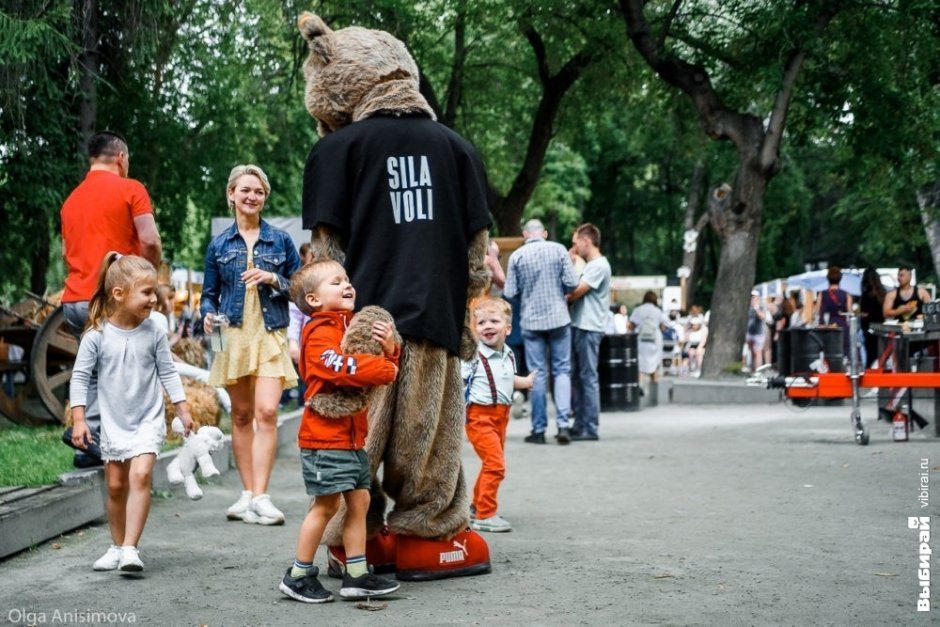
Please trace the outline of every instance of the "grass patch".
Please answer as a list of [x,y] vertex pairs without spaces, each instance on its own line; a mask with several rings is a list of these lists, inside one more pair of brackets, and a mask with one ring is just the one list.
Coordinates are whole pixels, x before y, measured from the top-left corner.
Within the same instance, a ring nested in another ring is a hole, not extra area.
[[30,486],[54,484],[59,474],[72,470],[73,450],[60,440],[64,427],[60,425],[38,427],[14,426],[0,430],[0,486],[26,485]]

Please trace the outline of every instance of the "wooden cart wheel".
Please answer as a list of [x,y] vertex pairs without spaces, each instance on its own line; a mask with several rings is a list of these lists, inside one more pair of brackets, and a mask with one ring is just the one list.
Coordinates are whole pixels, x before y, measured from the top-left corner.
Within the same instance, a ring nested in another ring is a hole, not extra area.
[[65,423],[65,404],[74,361],[78,350],[78,342],[66,322],[64,309],[60,306],[47,318],[35,336],[31,352],[30,363],[32,384],[49,415],[46,419]]

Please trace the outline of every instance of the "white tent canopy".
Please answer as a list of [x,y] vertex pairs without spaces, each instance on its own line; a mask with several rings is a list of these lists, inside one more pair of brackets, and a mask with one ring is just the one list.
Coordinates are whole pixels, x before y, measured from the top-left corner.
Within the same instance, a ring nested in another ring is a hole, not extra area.
[[[828,287],[827,270],[817,270],[791,276],[786,279],[787,289],[805,289],[817,292],[825,291]],[[856,269],[843,269],[839,287],[844,291],[855,296],[861,296],[861,278],[864,270]]]
[[[828,287],[827,270],[817,270],[791,276],[786,279],[787,290],[805,289],[817,292],[825,291]],[[864,270],[856,268],[844,268],[842,272],[842,278],[840,282],[840,289],[855,296],[860,296],[862,291],[861,280]],[[897,288],[897,268],[877,268],[882,283],[886,290],[891,290]],[[916,277],[912,277],[912,283],[916,283]]]

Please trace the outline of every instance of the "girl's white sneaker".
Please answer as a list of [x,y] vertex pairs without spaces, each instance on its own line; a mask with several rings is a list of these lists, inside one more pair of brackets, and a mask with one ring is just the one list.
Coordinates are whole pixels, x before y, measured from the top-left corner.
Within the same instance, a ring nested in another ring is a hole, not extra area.
[[121,556],[121,547],[116,545],[111,545],[103,556],[93,563],[93,570],[98,571],[107,571],[114,570],[118,568]]
[[136,546],[124,546],[120,548],[121,554],[118,569],[123,572],[139,572],[143,570],[144,566],[139,556],[139,552]]
[[252,498],[252,493],[247,490],[241,492],[241,495],[238,500],[226,510],[226,515],[229,520],[243,520],[247,511],[249,510]]
[[251,501],[250,510],[258,518],[252,522],[263,525],[279,525],[284,524],[284,514],[272,504],[269,494],[262,494],[254,497]]

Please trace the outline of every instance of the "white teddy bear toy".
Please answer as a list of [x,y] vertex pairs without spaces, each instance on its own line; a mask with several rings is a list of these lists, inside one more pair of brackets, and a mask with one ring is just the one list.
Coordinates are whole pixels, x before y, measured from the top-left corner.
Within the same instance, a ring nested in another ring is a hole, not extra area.
[[[166,469],[168,481],[173,485],[184,484],[185,490],[188,497],[194,501],[202,498],[203,492],[197,483],[194,473],[197,464],[204,478],[221,475],[212,460],[211,453],[221,449],[224,444],[224,434],[219,428],[212,426],[204,426],[186,438],[184,444],[175,457],[168,465]],[[182,434],[184,430],[182,423],[178,418],[174,418],[172,425],[173,431]]]

